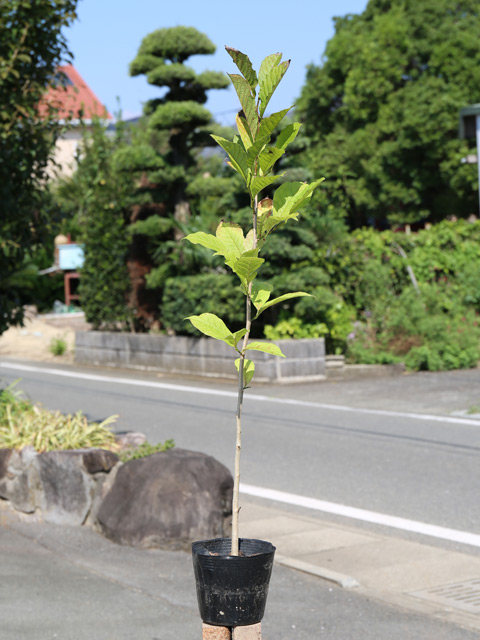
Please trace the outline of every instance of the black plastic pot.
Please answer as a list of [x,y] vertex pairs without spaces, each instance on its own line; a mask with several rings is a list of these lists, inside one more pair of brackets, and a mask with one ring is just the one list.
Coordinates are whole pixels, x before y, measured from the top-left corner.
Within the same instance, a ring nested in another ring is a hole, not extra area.
[[230,556],[231,540],[226,538],[208,540],[193,542],[192,547],[193,561],[200,616],[203,622],[212,625],[232,627],[256,624],[262,620],[264,614],[275,551],[275,547],[269,542],[253,539],[240,539],[239,544],[240,556]]

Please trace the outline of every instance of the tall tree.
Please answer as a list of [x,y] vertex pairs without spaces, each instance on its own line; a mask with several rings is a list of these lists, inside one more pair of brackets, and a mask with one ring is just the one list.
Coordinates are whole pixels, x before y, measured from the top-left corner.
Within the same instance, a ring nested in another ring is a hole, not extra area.
[[44,194],[43,188],[47,179],[46,169],[60,130],[53,108],[46,106],[40,111],[38,106],[47,86],[54,78],[56,68],[69,54],[62,30],[76,18],[76,0],[10,0],[0,2],[0,334],[11,324],[20,324],[23,318],[20,293],[22,282],[21,273],[26,253],[40,240],[44,223],[42,207]]
[[[116,157],[125,145],[125,131],[121,123],[117,123],[115,138],[108,135],[102,122],[94,120],[91,129],[85,131],[77,170],[72,178],[63,183],[63,192],[72,187],[83,188],[83,196],[76,199],[80,209],[77,218],[85,248],[85,260],[82,268],[79,288],[80,302],[87,321],[96,329],[118,330],[131,328],[133,324],[133,311],[128,306],[130,287],[127,260],[130,244],[127,231],[130,215],[131,200],[135,193],[135,186],[132,179],[119,174],[116,167]],[[70,202],[75,201],[70,195]]]
[[321,66],[310,66],[297,108],[312,142],[308,160],[314,171],[320,170],[328,177],[322,198],[346,216],[354,227],[369,223],[410,223],[421,220],[435,221],[449,214],[464,216],[477,211],[477,188],[475,167],[462,163],[462,157],[469,153],[468,143],[458,140],[458,116],[462,106],[480,101],[480,49],[477,42],[480,29],[480,7],[477,0],[370,0],[364,14],[335,18],[335,36],[328,42]]
[[[150,114],[149,125],[152,130],[167,132],[167,144],[163,152],[163,169],[160,175],[156,176],[170,192],[170,201],[166,207],[172,207],[175,220],[180,223],[185,223],[189,219],[190,209],[187,194],[187,171],[194,163],[193,155],[194,148],[210,144],[205,126],[211,124],[212,118],[210,113],[203,105],[207,99],[207,90],[212,89],[222,89],[228,87],[228,78],[222,72],[208,71],[198,74],[185,63],[191,55],[214,54],[215,47],[205,34],[198,32],[195,28],[182,26],[157,30],[144,37],[137,55],[130,65],[130,75],[145,74],[149,83],[168,90],[163,97],[151,100],[146,106],[146,114]],[[181,229],[177,227],[177,238],[182,236]]]
[[132,243],[129,264],[130,272],[134,277],[132,302],[147,328],[158,316],[163,288],[168,277],[192,271],[192,261],[197,260],[188,244],[178,242],[188,231],[186,225],[197,224],[202,207],[194,206],[202,200],[216,200],[221,207],[232,192],[231,180],[222,176],[223,169],[211,172],[218,159],[202,157],[200,153],[206,146],[215,146],[209,134],[218,128],[205,106],[208,90],[228,88],[228,79],[223,73],[211,71],[197,73],[184,63],[193,55],[214,53],[215,47],[207,36],[190,27],[181,27],[158,29],[143,39],[137,55],[130,65],[131,76],[145,74],[149,83],[161,89],[160,97],[152,99],[145,106],[143,119],[132,135],[132,143],[119,160],[123,171],[140,176],[139,204],[133,208],[131,220]]

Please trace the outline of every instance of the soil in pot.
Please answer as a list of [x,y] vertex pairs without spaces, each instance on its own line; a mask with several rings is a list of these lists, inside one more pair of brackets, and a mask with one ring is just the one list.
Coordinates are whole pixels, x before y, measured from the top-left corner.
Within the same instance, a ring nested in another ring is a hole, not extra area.
[[275,551],[275,547],[269,542],[253,539],[240,539],[239,548],[240,556],[230,556],[231,540],[226,538],[215,539],[193,542],[192,547],[193,560],[199,608],[202,621],[207,624],[231,627],[251,625],[261,621],[264,614]]

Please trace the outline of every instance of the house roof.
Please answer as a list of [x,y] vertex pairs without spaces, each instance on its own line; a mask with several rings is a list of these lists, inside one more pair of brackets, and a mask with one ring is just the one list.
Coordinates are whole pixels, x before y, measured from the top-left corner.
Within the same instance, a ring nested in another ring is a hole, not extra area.
[[50,104],[58,109],[58,120],[64,120],[72,118],[77,119],[90,120],[95,116],[102,118],[112,119],[112,117],[83,79],[75,68],[71,65],[64,65],[57,68],[55,80],[44,95],[39,107],[40,114],[46,114],[46,104]]

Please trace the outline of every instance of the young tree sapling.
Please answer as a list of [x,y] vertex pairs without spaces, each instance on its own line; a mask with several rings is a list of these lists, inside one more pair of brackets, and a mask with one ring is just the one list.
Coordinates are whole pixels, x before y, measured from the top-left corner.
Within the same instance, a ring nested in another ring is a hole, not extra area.
[[278,345],[266,342],[249,342],[252,323],[265,309],[291,298],[311,295],[301,291],[287,293],[271,299],[272,287],[257,280],[258,271],[265,260],[259,255],[270,233],[292,220],[298,220],[299,210],[310,198],[315,188],[322,182],[323,178],[310,184],[299,182],[283,182],[276,190],[272,199],[267,197],[259,200],[259,196],[263,190],[276,182],[283,174],[272,174],[273,167],[298,134],[300,123],[295,122],[285,127],[272,143],[272,135],[292,106],[265,117],[267,105],[288,68],[291,61],[282,61],[282,53],[274,53],[263,60],[257,75],[248,56],[234,48],[225,47],[241,74],[228,74],[239,98],[241,108],[236,117],[238,133],[232,141],[213,135],[214,139],[228,155],[228,164],[244,179],[252,211],[252,227],[245,236],[240,224],[221,221],[214,235],[203,232],[192,233],[185,238],[192,243],[201,245],[224,257],[225,264],[238,276],[246,302],[245,328],[232,333],[218,315],[207,313],[186,318],[203,334],[222,341],[231,346],[238,355],[235,362],[238,373],[238,398],[236,414],[236,441],[234,478],[231,555],[239,555],[239,499],[241,432],[241,417],[244,391],[253,379],[255,364],[245,356],[247,351],[259,351],[285,358]]

